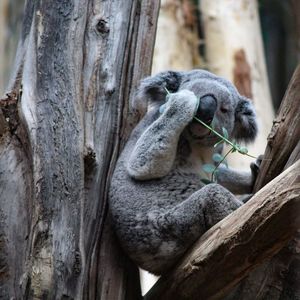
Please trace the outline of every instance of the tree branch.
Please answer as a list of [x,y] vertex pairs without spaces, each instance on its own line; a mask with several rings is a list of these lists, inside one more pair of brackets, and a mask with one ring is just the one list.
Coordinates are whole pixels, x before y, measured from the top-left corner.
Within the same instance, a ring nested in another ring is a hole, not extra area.
[[277,253],[293,236],[300,224],[300,217],[299,213],[300,205],[300,161],[298,161],[256,194],[251,200],[229,216],[217,224],[203,235],[195,245],[172,271],[160,279],[157,283],[145,296],[145,300],[160,299],[219,299],[223,297],[258,264]]
[[276,118],[273,122],[273,126],[268,137],[268,143],[264,154],[264,158],[255,184],[254,191],[258,191],[263,186],[277,176],[284,168],[291,154],[296,147],[297,144],[300,139],[300,128],[299,124],[300,116],[300,64],[294,73],[280,107],[279,112]]

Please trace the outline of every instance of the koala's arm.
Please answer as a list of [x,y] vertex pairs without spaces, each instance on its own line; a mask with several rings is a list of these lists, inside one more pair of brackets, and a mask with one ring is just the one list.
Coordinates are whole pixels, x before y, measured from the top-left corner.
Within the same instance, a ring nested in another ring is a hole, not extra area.
[[258,173],[260,162],[261,164],[261,156],[255,162],[251,163],[249,171],[238,171],[231,168],[227,168],[223,163],[218,169],[217,178],[218,183],[226,188],[233,193],[241,195],[244,194],[248,194],[252,193],[253,186]]
[[137,141],[129,158],[127,166],[127,170],[130,176],[139,180],[144,180],[160,178],[168,174],[172,167],[176,155],[178,142],[180,135],[184,129],[192,120],[196,112],[198,101],[194,93],[187,90],[183,90],[173,94],[170,94],[164,110],[157,120],[152,123],[143,133]]

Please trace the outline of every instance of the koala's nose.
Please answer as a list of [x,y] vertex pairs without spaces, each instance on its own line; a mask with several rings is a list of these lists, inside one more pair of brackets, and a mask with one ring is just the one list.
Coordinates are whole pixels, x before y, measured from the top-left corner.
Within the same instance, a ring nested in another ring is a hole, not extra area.
[[196,115],[196,117],[200,119],[205,123],[209,125],[212,121],[215,113],[217,109],[217,102],[215,98],[211,95],[208,95],[201,97],[200,100]]

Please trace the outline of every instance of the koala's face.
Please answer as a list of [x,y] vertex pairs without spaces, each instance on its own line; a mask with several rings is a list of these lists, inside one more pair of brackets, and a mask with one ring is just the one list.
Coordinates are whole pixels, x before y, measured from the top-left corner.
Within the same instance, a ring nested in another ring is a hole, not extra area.
[[[143,96],[147,96],[151,104],[156,103],[159,105],[165,101],[166,95],[166,89],[173,93],[184,89],[192,91],[200,100],[196,115],[196,117],[212,127],[218,132],[222,134],[223,126],[227,131],[230,138],[238,140],[249,141],[254,140],[257,133],[257,127],[255,111],[250,101],[239,94],[234,86],[228,81],[209,72],[201,70],[195,70],[188,72],[164,72],[152,77],[146,79],[142,83],[140,92],[143,92]],[[221,139],[194,119],[185,130],[184,134],[198,143],[209,146],[214,144]]]
[[[211,78],[194,78],[182,83],[179,89],[187,89],[193,92],[199,100],[199,104],[196,115],[195,117],[214,128],[218,132],[222,133],[222,127],[226,128],[227,132],[231,135],[234,129],[235,121],[235,112],[238,102],[236,95],[232,95],[231,91],[223,84]],[[215,143],[220,139],[196,120],[193,120],[188,127],[186,131],[188,135],[199,143],[206,145],[210,145]]]

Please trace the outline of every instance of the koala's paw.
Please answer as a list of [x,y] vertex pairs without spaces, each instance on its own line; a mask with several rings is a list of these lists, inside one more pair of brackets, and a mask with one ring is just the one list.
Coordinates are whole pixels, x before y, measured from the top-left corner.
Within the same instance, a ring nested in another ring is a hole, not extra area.
[[264,155],[259,155],[255,162],[252,162],[250,165],[251,170],[253,179],[255,181],[258,175],[259,171]]
[[194,93],[188,90],[182,90],[178,92],[170,94],[167,97],[167,101],[160,109],[161,113],[162,112],[166,111],[169,115],[177,114],[180,122],[181,118],[183,120],[188,120],[188,122],[192,120],[195,115],[197,111],[198,104],[198,100]]

